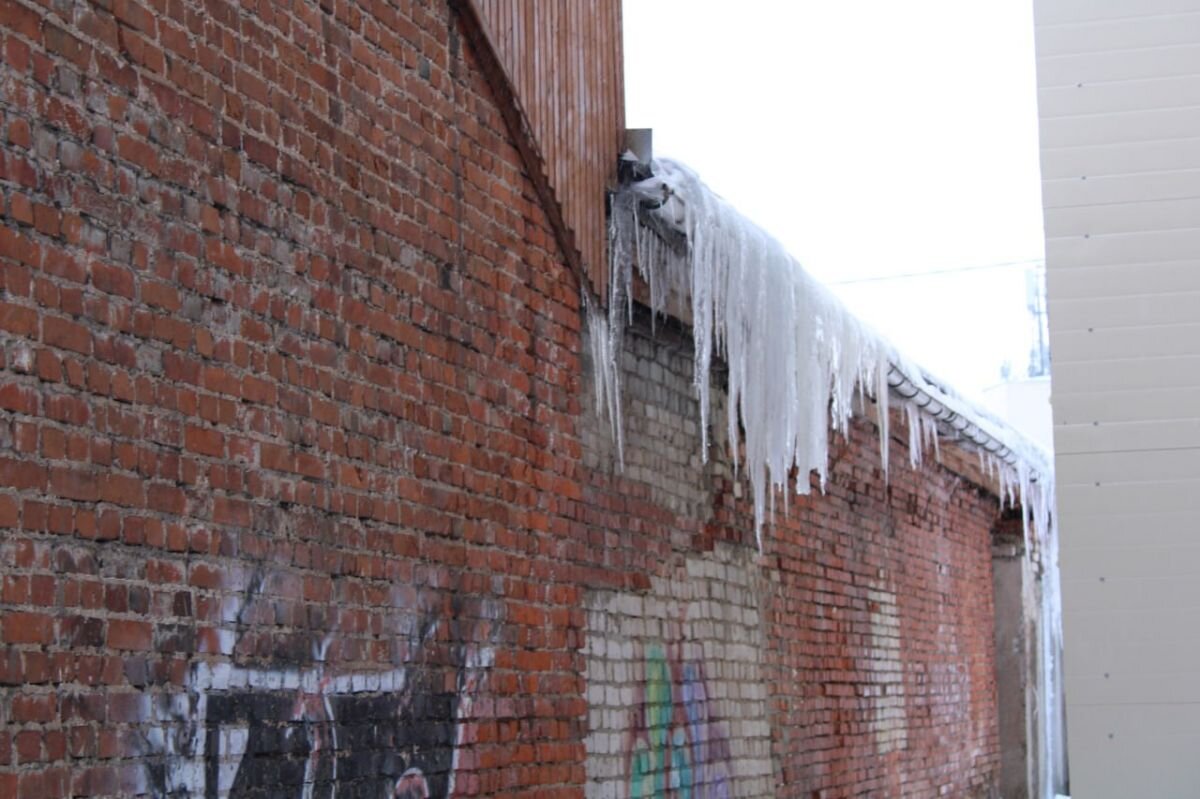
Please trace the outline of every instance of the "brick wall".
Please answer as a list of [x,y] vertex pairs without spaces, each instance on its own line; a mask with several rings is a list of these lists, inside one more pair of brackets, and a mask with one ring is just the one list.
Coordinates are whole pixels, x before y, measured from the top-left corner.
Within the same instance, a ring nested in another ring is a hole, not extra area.
[[936,465],[910,470],[898,445],[885,488],[872,425],[861,421],[835,450],[828,494],[795,502],[756,553],[750,516],[716,430],[710,461],[701,463],[687,336],[672,328],[626,339],[627,472],[617,472],[584,375],[578,294],[457,14],[442,3],[119,0],[98,3],[0,1],[0,796],[269,796],[622,795],[695,789],[693,796],[987,795],[997,770],[988,533],[997,501]]
[[582,781],[584,707],[576,663],[578,590],[557,559],[577,488],[578,290],[556,257],[550,232],[457,18],[444,3],[69,2],[0,1],[0,329],[0,563],[3,569],[0,668],[0,796],[300,795],[306,783],[319,795],[446,795],[460,738],[458,793],[494,794],[517,785],[549,789]]
[[[688,492],[704,485],[708,504],[672,502],[684,473],[679,452],[700,453],[698,430],[674,435],[682,419],[696,419],[689,337],[670,323],[652,336],[644,318],[627,340],[622,360],[627,469],[621,474],[611,453],[591,454],[591,441],[604,442],[604,426],[583,416],[588,503],[609,511],[603,519],[611,561],[652,575],[636,593],[588,592],[588,796],[637,796],[646,783],[638,766],[657,751],[665,787],[693,780],[694,795],[749,797],[932,796],[999,797],[999,752],[993,630],[991,530],[999,517],[997,499],[972,480],[929,459],[915,470],[908,463],[906,421],[893,412],[890,478],[884,483],[873,411],[855,416],[848,440],[834,437],[826,492],[792,498],[785,514],[780,503],[760,557],[754,547],[752,511],[732,473],[724,437],[724,396],[716,377],[710,463],[692,466]],[[691,717],[709,719],[718,741],[741,724],[748,728],[731,737],[744,747],[735,758],[724,748],[709,756],[709,776],[695,764],[706,759],[691,746]],[[755,735],[758,697],[767,696],[773,782],[764,786]],[[686,674],[704,673],[699,703]]]
[[857,424],[849,450],[832,471],[827,496],[794,511],[793,534],[777,544],[780,591],[773,598],[772,650],[780,688],[777,748],[787,765],[784,778],[798,789],[793,795],[850,784],[879,796],[992,796],[995,789],[998,755],[989,528],[996,517],[996,502],[962,479],[938,469],[908,470],[902,446],[894,446],[889,487],[883,488],[870,448],[875,432]]

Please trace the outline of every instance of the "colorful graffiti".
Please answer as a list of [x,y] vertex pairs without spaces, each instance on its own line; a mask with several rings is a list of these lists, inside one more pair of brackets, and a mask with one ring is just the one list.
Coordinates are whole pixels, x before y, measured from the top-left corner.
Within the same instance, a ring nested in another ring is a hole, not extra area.
[[673,799],[766,799],[777,794],[772,764],[767,685],[763,677],[763,637],[760,572],[752,549],[718,541],[711,551],[684,555],[650,578],[650,585],[641,591],[594,591],[585,595],[584,640],[588,718],[585,798],[590,799],[669,797]]
[[642,701],[635,709],[631,727],[634,731],[629,768],[629,796],[633,799],[648,797],[672,797],[676,799],[728,799],[731,795],[730,748],[727,726],[712,715],[701,662],[668,657],[663,646],[654,643],[645,650],[645,677]]
[[[451,796],[463,732],[473,717],[472,700],[494,659],[490,644],[497,632],[494,607],[461,608],[430,594],[419,596],[420,609],[388,608],[384,614],[392,663],[376,669],[356,658],[350,668],[338,662],[356,647],[355,638],[336,631],[325,634],[305,657],[270,655],[265,662],[248,662],[235,643],[233,660],[197,661],[190,669],[185,692],[162,697],[157,710],[161,726],[148,782],[154,795],[233,799],[337,799],[344,796],[377,799],[426,799]],[[262,631],[247,625],[238,637],[250,652],[263,643]],[[237,619],[253,618],[258,596],[237,611]]]

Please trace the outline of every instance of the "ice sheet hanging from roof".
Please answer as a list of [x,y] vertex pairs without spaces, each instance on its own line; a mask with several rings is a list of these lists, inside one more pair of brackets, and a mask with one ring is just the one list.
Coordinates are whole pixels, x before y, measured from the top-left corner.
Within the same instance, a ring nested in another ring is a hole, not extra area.
[[[846,433],[856,392],[869,394],[876,400],[883,470],[887,471],[889,388],[903,396],[910,421],[910,462],[919,463],[928,447],[938,452],[938,425],[952,430],[979,450],[982,466],[998,480],[1003,501],[1024,507],[1027,533],[1031,526],[1043,537],[1052,535],[1053,474],[1048,457],[1039,447],[926,374],[865,323],[853,316],[831,292],[805,272],[780,243],[707,188],[689,168],[664,158],[653,163],[653,176],[631,185],[614,197],[610,235],[611,277],[609,311],[588,307],[598,392],[620,438],[617,359],[620,335],[632,306],[633,268],[647,282],[652,310],[659,314],[674,303],[690,309],[695,351],[694,381],[699,398],[705,455],[710,408],[710,372],[714,358],[723,357],[728,367],[727,430],[734,458],[744,445],[742,464],[751,486],[759,546],[772,492],[785,489],[790,468],[817,472],[822,488],[827,477],[829,432]],[[646,225],[681,236],[679,252]],[[809,480],[799,479],[795,489],[807,493]]]
[[[931,450],[939,458],[939,434],[952,433],[962,447],[978,450],[982,470],[997,481],[1002,504],[1022,504],[1027,558],[1036,556],[1042,568],[1042,660],[1038,677],[1044,718],[1055,719],[1061,673],[1061,618],[1054,508],[1054,476],[1050,458],[1041,448],[923,371],[852,314],[823,286],[810,277],[780,244],[704,186],[693,172],[673,161],[657,160],[651,178],[629,186],[614,197],[610,234],[610,303],[607,311],[586,301],[599,410],[608,412],[621,451],[619,357],[622,333],[632,311],[633,270],[635,266],[648,286],[652,310],[658,315],[669,307],[690,309],[695,353],[694,383],[699,397],[706,456],[712,359],[722,356],[728,365],[727,423],[735,467],[744,430],[742,466],[751,484],[759,549],[770,496],[786,488],[790,467],[800,467],[796,490],[809,491],[808,470],[816,470],[823,488],[828,468],[829,430],[845,434],[857,392],[870,394],[876,400],[883,471],[888,472],[888,395],[897,394],[908,417],[910,463],[916,468]],[[1043,763],[1061,762],[1063,740],[1051,733],[1041,742]],[[1043,795],[1049,796],[1055,772],[1049,767],[1042,776]],[[662,235],[678,237],[678,248],[664,242]]]

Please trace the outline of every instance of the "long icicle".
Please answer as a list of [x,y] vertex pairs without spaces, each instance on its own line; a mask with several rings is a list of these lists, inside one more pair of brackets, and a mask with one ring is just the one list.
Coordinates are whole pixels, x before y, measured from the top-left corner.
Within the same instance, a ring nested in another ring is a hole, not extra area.
[[[588,309],[594,361],[604,359],[597,385],[621,451],[618,359],[622,326],[628,318],[634,266],[650,287],[653,316],[676,303],[690,304],[694,349],[694,381],[699,401],[703,458],[708,457],[713,359],[724,358],[728,368],[727,434],[735,468],[742,467],[750,484],[758,543],[762,550],[762,527],[773,506],[773,492],[786,488],[790,469],[798,467],[797,493],[809,492],[808,472],[816,471],[822,490],[828,473],[828,431],[847,434],[856,389],[875,400],[882,470],[886,480],[889,460],[889,376],[896,371],[953,417],[968,420],[1001,444],[1006,457],[981,452],[981,466],[999,480],[1003,503],[1023,506],[1027,538],[1031,527],[1042,540],[1053,537],[1053,472],[1044,453],[977,407],[929,379],[875,331],[848,312],[829,290],[807,274],[779,243],[702,184],[694,172],[672,160],[656,160],[652,177],[617,193],[613,202],[609,310],[603,326],[597,309]],[[909,406],[910,462],[919,465],[928,446],[940,457],[936,419],[923,408]],[[680,257],[641,224],[652,216],[656,224],[682,234],[687,252]]]

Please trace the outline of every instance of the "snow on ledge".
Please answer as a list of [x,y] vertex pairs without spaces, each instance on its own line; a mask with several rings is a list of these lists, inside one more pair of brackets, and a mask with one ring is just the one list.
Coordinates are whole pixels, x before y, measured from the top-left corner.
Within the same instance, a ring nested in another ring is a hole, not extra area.
[[[712,358],[723,357],[728,366],[727,430],[735,465],[744,469],[752,489],[757,543],[763,549],[762,529],[778,492],[785,492],[790,468],[817,472],[822,488],[827,478],[829,431],[846,434],[857,394],[875,399],[884,474],[888,463],[890,393],[896,393],[908,417],[910,463],[917,466],[930,448],[938,454],[939,427],[979,452],[982,469],[998,478],[1002,503],[1023,507],[1027,544],[1033,532],[1044,561],[1056,562],[1053,468],[1048,453],[979,406],[958,395],[902,355],[887,340],[848,311],[828,289],[809,275],[781,244],[705,186],[690,169],[672,160],[658,159],[650,178],[627,186],[614,196],[610,229],[610,278],[608,310],[585,301],[599,414],[608,416],[619,454],[623,458],[618,361],[623,331],[631,312],[634,267],[648,286],[652,312],[662,315],[672,302],[690,310],[694,344],[694,381],[700,404],[703,455],[707,458]],[[649,227],[681,236],[683,244],[674,248]],[[795,490],[806,494],[810,481],[799,479]],[[738,464],[739,442],[744,445],[744,460]]]

